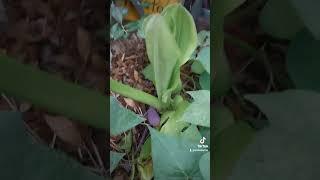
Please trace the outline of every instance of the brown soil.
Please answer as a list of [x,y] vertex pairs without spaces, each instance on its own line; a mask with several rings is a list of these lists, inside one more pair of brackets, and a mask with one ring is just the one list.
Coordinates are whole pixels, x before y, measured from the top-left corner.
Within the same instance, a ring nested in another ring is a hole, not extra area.
[[[135,34],[131,34],[128,39],[112,41],[110,47],[112,55],[111,62],[111,78],[120,81],[125,84],[130,85],[130,86],[148,93],[155,95],[155,88],[152,82],[145,78],[142,72],[145,67],[149,64],[149,61],[146,53],[146,49],[144,40],[140,38]],[[146,111],[146,106],[141,103],[135,102],[133,103],[140,107],[143,113]],[[123,101],[123,96],[118,99],[125,105],[129,104]],[[129,105],[129,108],[136,111],[136,109],[132,109]]]

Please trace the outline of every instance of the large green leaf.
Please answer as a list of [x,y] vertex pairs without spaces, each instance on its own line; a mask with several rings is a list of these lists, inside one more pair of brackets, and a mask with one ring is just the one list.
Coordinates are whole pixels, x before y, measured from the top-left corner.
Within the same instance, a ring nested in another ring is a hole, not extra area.
[[171,99],[171,95],[180,91],[182,87],[180,77],[180,66],[184,64],[188,60],[195,49],[197,44],[197,37],[195,24],[191,15],[181,4],[174,4],[166,7],[161,14],[151,15],[145,19],[143,27],[145,34],[147,53],[151,63],[154,73],[154,79],[158,97],[163,103],[169,103]]
[[270,122],[270,126],[258,133],[253,144],[251,144],[243,155],[240,161],[238,162],[231,179],[237,180],[239,179],[254,180],[258,179],[263,180],[277,179],[281,180],[286,179],[295,179],[299,180],[306,179],[317,179],[320,175],[319,169],[320,163],[320,157],[317,155],[320,151],[319,131],[320,127],[320,120],[319,122],[320,113],[319,109],[320,105],[320,94],[315,92],[298,90],[289,90],[284,92],[265,94],[267,95],[248,95],[247,99],[257,105],[262,112],[266,115]]
[[91,173],[75,161],[71,159],[61,152],[56,152],[42,145],[35,143],[27,133],[24,128],[21,114],[13,112],[0,112],[0,137],[1,143],[0,166],[1,170],[0,179],[13,180],[25,180],[23,179],[32,180],[68,180],[72,179],[79,180],[102,180],[105,179]]
[[210,91],[206,90],[201,90],[197,91],[192,91],[188,92],[193,98],[194,101],[188,106],[183,115],[182,119],[187,122],[197,125],[208,127],[210,127]]
[[320,40],[314,39],[311,33],[305,30],[298,33],[297,37],[292,41],[288,50],[287,57],[287,65],[289,74],[291,78],[295,84],[298,89],[304,89],[320,91],[320,84],[314,82],[320,82],[320,74],[319,70],[320,64]]
[[177,93],[182,89],[182,84],[180,78],[180,67],[188,61],[193,53],[197,45],[198,40],[197,35],[196,27],[192,16],[186,8],[180,4],[173,4],[168,6],[163,10],[161,14],[165,19],[169,26],[171,33],[174,35],[176,43],[180,49],[181,55],[179,58],[177,66],[175,69],[170,82],[169,88],[166,92],[164,96],[164,101],[170,98],[173,93]]
[[126,153],[120,153],[111,151],[110,154],[110,172],[112,173],[114,170],[118,165],[118,164],[125,154]]
[[157,94],[159,99],[161,100],[163,95],[168,88],[169,90],[169,84],[173,75],[174,69],[179,67],[177,66],[180,56],[181,58],[181,53],[173,35],[170,31],[169,27],[164,18],[160,15],[153,15],[148,18],[144,24],[144,28],[146,44],[147,52],[150,62],[154,72],[154,77]]
[[214,141],[213,148],[213,153],[212,153],[214,161],[214,165],[213,172],[214,173],[210,175],[214,178],[212,179],[226,180],[231,173],[235,165],[235,163],[239,160],[240,156],[253,139],[254,133],[253,129],[246,124],[242,122],[241,123],[237,123],[230,126],[223,131],[218,136],[214,136],[213,143]]
[[277,38],[290,39],[294,37],[296,33],[304,27],[304,25],[300,18],[295,9],[290,2],[290,0],[268,0],[260,14],[260,24],[263,30],[267,33]]
[[180,4],[173,4],[168,6],[163,10],[161,14],[165,19],[167,23],[169,26],[170,30],[173,35],[182,55],[179,59],[179,66],[183,65],[186,61],[187,62],[194,51],[197,45],[198,40],[197,37],[197,32],[195,24],[192,15],[188,12],[189,11]]
[[210,152],[205,153],[207,154],[202,155],[201,160],[200,158],[199,164],[200,170],[202,175],[205,180],[210,180]]
[[317,39],[320,39],[320,27],[319,18],[320,14],[319,9],[320,5],[320,1],[316,0],[291,0],[291,1],[293,5],[296,9],[301,18],[302,20],[303,18],[304,23],[312,33]]
[[176,137],[168,136],[153,129],[149,127],[151,135],[152,152],[153,168],[154,175],[156,180],[179,179],[203,179],[200,173],[199,164],[200,157],[202,156],[203,152],[190,152],[190,149],[193,149],[197,147],[196,144],[189,141],[184,138],[180,138]]
[[134,127],[144,121],[144,119],[133,112],[121,106],[118,101],[114,97],[110,97],[110,127],[111,125],[110,132],[111,136],[115,136],[120,134]]
[[13,96],[21,100],[27,101],[41,108],[45,108],[50,112],[66,116],[71,119],[79,121],[97,128],[105,129],[109,129],[106,117],[108,114],[108,110],[107,105],[109,104],[107,97],[99,93],[65,81],[51,74],[38,70],[31,66],[21,64],[16,61],[5,56],[0,55],[0,92]]

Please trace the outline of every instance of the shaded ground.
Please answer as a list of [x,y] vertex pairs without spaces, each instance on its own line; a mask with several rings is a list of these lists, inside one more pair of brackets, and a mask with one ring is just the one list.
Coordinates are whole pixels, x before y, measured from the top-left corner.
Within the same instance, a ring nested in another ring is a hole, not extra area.
[[[0,51],[22,63],[30,64],[37,68],[54,74],[70,82],[76,83],[82,86],[99,91],[107,95],[106,88],[106,46],[104,37],[99,36],[99,32],[103,32],[106,25],[105,13],[106,11],[105,2],[98,0],[69,0],[65,1],[61,0],[12,0],[4,4],[5,9],[8,17],[8,23],[1,28],[5,31],[0,33]],[[102,175],[106,175],[107,155],[107,142],[105,131],[95,129],[82,125],[78,124],[63,117],[49,114],[43,109],[34,108],[29,102],[22,102],[7,96],[1,93],[0,102],[0,110],[20,110],[23,114],[25,123],[28,130],[35,138],[38,141],[65,152],[96,173]]]

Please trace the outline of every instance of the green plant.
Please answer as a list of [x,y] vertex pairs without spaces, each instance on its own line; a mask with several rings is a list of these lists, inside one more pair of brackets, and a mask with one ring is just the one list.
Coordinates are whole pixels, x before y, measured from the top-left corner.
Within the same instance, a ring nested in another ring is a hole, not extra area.
[[[206,129],[210,128],[210,91],[206,90],[192,91],[187,93],[194,99],[190,103],[180,95],[182,89],[182,85],[180,77],[180,67],[186,63],[194,52],[198,42],[195,24],[191,15],[181,4],[174,4],[166,7],[161,13],[148,16],[143,23],[147,52],[151,64],[144,71],[148,78],[152,80],[156,88],[157,97],[151,95],[123,84],[114,80],[110,79],[111,91],[149,105],[159,110],[161,114],[161,119],[159,127],[152,128],[148,125],[151,136],[144,144],[138,157],[137,164],[140,176],[146,179],[151,179],[153,175],[157,179],[164,179],[169,177],[182,178],[191,178],[208,179],[208,174],[209,160],[204,157],[209,157],[209,152],[206,154],[202,152],[189,152],[196,147],[199,141],[203,136],[199,130],[198,126]],[[111,116],[111,127],[116,128],[117,121],[126,114],[133,114],[126,109],[127,113],[123,113],[122,117]],[[130,126],[112,135],[118,135],[143,121],[138,121],[131,121]],[[115,108],[113,108],[114,114],[123,110],[114,104]],[[131,118],[124,118],[123,121],[129,121]],[[116,100],[111,97],[113,103]],[[152,163],[149,161],[151,155]],[[208,138],[208,134],[204,137]]]

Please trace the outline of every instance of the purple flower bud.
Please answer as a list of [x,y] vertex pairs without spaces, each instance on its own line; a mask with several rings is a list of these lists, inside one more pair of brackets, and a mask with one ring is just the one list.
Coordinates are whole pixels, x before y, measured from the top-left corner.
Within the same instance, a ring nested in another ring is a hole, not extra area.
[[150,107],[149,108],[147,112],[147,119],[150,125],[154,127],[159,125],[160,123],[160,117],[158,113],[154,108]]

